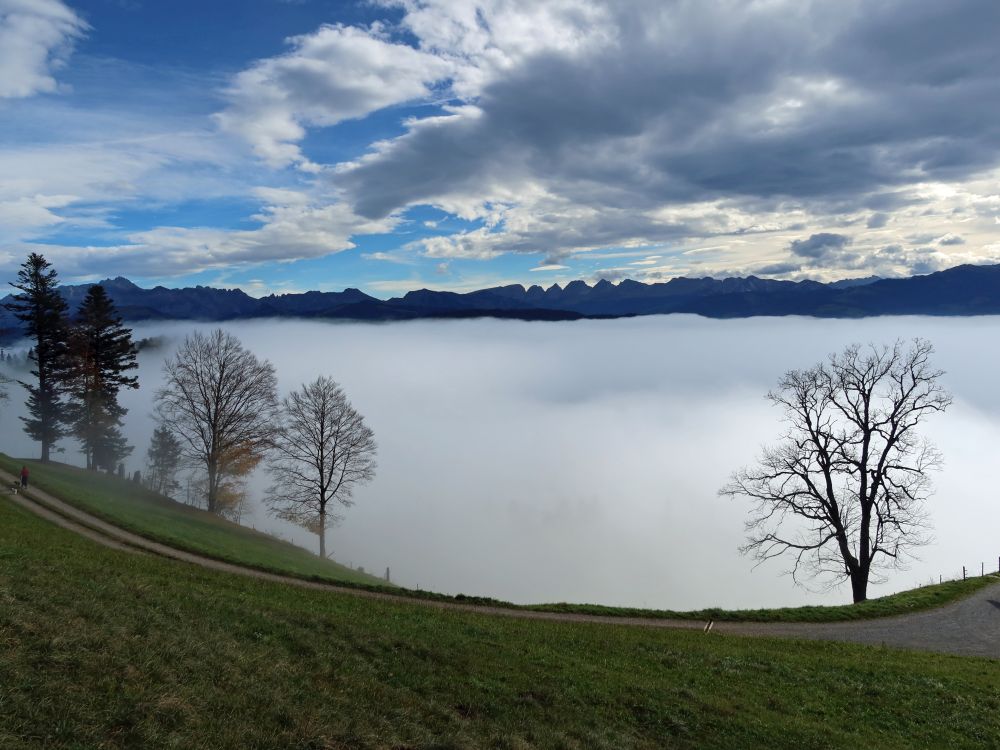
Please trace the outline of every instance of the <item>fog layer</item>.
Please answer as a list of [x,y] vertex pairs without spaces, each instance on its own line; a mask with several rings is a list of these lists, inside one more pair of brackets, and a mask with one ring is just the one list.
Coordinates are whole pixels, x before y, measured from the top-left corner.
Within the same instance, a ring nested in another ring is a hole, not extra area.
[[[374,482],[360,489],[342,524],[328,535],[328,547],[337,560],[380,573],[390,566],[395,582],[445,592],[487,595],[519,602],[571,601],[672,608],[712,606],[747,607],[849,600],[849,590],[815,593],[795,586],[779,561],[759,566],[738,553],[747,505],[715,494],[731,473],[780,435],[779,413],[762,398],[787,368],[808,367],[849,342],[886,342],[920,335],[932,341],[956,402],[948,412],[927,422],[927,431],[947,460],[930,507],[936,541],[919,552],[921,559],[870,593],[877,595],[987,564],[997,566],[1000,508],[992,475],[1000,439],[1000,399],[996,384],[1000,318],[936,319],[914,317],[832,321],[793,318],[717,321],[685,316],[657,316],[631,319],[545,323],[488,320],[378,324],[260,321],[224,325],[257,354],[274,362],[283,393],[323,373],[338,380],[374,430],[379,444],[379,471]],[[130,471],[142,468],[152,427],[151,410],[163,360],[193,327],[185,324],[138,325],[135,336],[164,336],[166,345],[140,354],[140,390],[125,395],[127,436],[137,448],[127,464]],[[269,482],[261,473],[252,482],[253,509],[244,521],[316,549],[314,535],[266,516],[258,503]],[[38,449],[20,431],[23,391],[12,385],[0,449],[10,454],[34,456]],[[72,441],[67,439],[64,460],[80,463]]]

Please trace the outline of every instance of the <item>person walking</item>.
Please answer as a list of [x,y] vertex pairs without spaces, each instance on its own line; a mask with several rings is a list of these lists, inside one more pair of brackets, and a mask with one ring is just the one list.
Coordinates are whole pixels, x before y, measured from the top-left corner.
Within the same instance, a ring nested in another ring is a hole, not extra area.
[[20,474],[20,482],[22,488],[27,488],[29,481],[29,471],[27,466],[23,464]]

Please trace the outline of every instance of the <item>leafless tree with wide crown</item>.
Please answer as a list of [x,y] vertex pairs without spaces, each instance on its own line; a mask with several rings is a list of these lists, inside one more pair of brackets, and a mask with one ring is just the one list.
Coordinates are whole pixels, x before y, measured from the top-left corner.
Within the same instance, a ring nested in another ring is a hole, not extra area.
[[321,557],[326,558],[326,530],[340,519],[336,508],[352,506],[354,488],[374,478],[376,446],[373,431],[366,425],[362,416],[349,402],[342,388],[332,379],[322,376],[282,399],[280,420],[274,434],[272,463],[268,466],[274,481],[264,502],[276,516],[303,526],[318,535]]
[[161,423],[177,436],[183,445],[185,457],[205,469],[207,505],[210,512],[219,512],[220,491],[229,471],[240,466],[229,466],[235,459],[249,454],[262,455],[271,443],[277,398],[275,370],[269,362],[260,360],[243,346],[235,336],[219,328],[206,335],[196,331],[188,337],[164,366],[165,383],[156,395],[157,411]]
[[791,571],[797,582],[803,573],[824,578],[832,586],[849,579],[855,603],[866,599],[869,581],[882,581],[887,570],[904,565],[914,548],[929,541],[925,503],[932,491],[929,473],[941,466],[941,454],[916,432],[919,425],[929,415],[946,410],[952,399],[938,382],[943,372],[931,366],[932,344],[918,338],[908,345],[899,340],[892,346],[852,345],[813,368],[787,372],[767,398],[783,410],[787,430],[780,445],[763,449],[758,466],[737,471],[719,494],[746,497],[755,503],[746,524],[748,539],[743,551],[763,561],[787,554],[794,560]]

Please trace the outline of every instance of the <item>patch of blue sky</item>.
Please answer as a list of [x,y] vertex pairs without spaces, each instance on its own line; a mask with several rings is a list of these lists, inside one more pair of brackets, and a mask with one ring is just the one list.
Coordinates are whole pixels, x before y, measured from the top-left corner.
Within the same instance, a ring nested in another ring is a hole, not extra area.
[[81,52],[159,66],[172,65],[202,69],[209,67],[235,72],[253,60],[282,53],[287,49],[285,40],[289,37],[313,32],[320,24],[368,25],[375,20],[398,19],[402,11],[377,7],[370,3],[336,0],[311,0],[307,2],[292,2],[280,0],[79,0],[73,4],[93,29],[79,47]]
[[167,226],[187,228],[207,227],[236,230],[251,230],[259,227],[261,223],[251,217],[259,208],[259,201],[236,198],[211,200],[195,199],[160,205],[153,208],[119,209],[114,212],[114,224],[125,233],[145,230],[158,226]]
[[[212,200],[192,200],[131,208],[117,202],[112,210],[97,205],[81,205],[62,212],[67,221],[52,230],[38,232],[31,240],[45,244],[109,247],[128,243],[128,237],[135,233],[165,226],[185,228],[207,227],[234,230],[252,230],[260,227],[260,222],[251,217],[259,207],[259,202],[235,198]],[[102,220],[102,225],[95,225],[94,219]]]
[[132,59],[124,60],[109,56],[80,53],[73,58],[73,65],[59,74],[63,87],[58,98],[65,103],[78,105],[83,109],[115,109],[134,115],[139,112],[145,117],[169,117],[172,121],[184,117],[206,116],[220,109],[225,103],[222,92],[229,79],[228,75],[220,71],[201,69],[194,65],[149,63]]
[[[186,276],[182,279],[172,278],[164,281],[173,287],[181,281],[185,284],[203,284],[221,287],[238,287],[255,296],[310,291],[341,291],[346,288],[358,288],[379,297],[385,297],[370,285],[384,278],[387,269],[365,262],[359,249],[352,249],[319,258],[303,259],[287,262],[271,262],[248,266],[238,266],[228,269],[211,269]],[[388,269],[391,277],[399,276],[398,266],[394,269]]]

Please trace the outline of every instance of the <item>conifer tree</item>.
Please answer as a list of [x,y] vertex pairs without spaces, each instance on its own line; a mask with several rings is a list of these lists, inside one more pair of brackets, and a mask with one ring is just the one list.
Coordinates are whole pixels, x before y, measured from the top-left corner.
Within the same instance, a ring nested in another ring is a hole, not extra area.
[[129,373],[137,368],[136,353],[131,330],[123,325],[114,305],[102,285],[93,285],[89,290],[77,313],[77,320],[71,333],[71,351],[73,363],[70,391],[73,400],[70,409],[73,433],[81,442],[89,469],[113,471],[132,450],[121,432],[121,424],[127,410],[118,403],[118,394],[122,388],[138,388],[138,379]]
[[147,453],[147,466],[145,476],[145,483],[151,490],[172,498],[179,486],[176,476],[181,463],[183,448],[176,436],[167,427],[160,425],[154,431]]
[[28,358],[34,366],[31,372],[35,379],[32,383],[18,381],[28,391],[27,406],[28,415],[21,418],[24,423],[24,430],[31,438],[41,443],[41,461],[49,462],[51,449],[66,433],[65,415],[62,400],[67,376],[69,371],[67,305],[58,291],[57,273],[43,256],[37,253],[31,253],[18,272],[17,280],[10,285],[19,291],[6,306],[24,325],[26,334],[35,341]]

